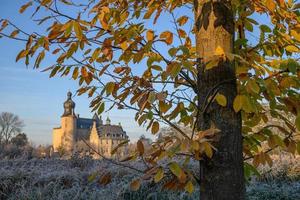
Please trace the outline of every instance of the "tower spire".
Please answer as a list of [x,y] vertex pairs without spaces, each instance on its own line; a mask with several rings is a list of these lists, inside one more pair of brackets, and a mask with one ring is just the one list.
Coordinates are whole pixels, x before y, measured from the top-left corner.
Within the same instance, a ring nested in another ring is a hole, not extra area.
[[75,104],[72,99],[72,93],[69,91],[67,94],[67,99],[64,103],[63,105],[64,107],[64,111],[63,116],[67,116],[71,115],[75,116],[75,111],[74,113],[75,105]]

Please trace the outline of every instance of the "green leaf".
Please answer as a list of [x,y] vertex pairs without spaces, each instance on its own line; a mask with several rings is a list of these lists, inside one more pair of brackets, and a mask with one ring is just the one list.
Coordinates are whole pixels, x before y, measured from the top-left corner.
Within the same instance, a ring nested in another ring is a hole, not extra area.
[[273,31],[268,27],[268,26],[263,24],[263,25],[260,26],[261,31],[268,33]]
[[170,48],[168,52],[171,57],[174,57],[176,54],[178,50],[177,48]]
[[154,177],[154,182],[157,183],[164,177],[164,172],[162,168],[159,168],[155,176]]
[[90,183],[94,181],[97,175],[97,172],[95,172],[91,174],[88,176],[88,182]]
[[174,175],[179,178],[183,172],[181,168],[178,164],[179,163],[173,162],[172,161],[169,165],[169,168]]
[[99,116],[102,112],[103,114],[103,112],[105,108],[105,104],[106,103],[102,102],[97,112]]
[[155,92],[151,91],[149,94],[148,98],[148,102],[152,104],[156,99],[156,95]]

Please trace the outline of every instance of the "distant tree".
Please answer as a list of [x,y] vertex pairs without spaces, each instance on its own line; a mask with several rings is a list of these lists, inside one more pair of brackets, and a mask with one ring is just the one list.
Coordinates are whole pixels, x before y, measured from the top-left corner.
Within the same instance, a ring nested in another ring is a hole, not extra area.
[[62,156],[66,155],[66,152],[67,154],[65,147],[64,149],[63,145],[60,145],[57,149],[58,154],[60,157],[64,157]]
[[19,133],[21,133],[22,129],[24,126],[24,124],[22,120],[16,115],[12,113],[6,112],[2,112],[0,115],[0,143],[4,142],[5,143],[7,144],[9,142],[13,135],[15,135]]
[[14,137],[11,139],[11,143],[16,145],[17,146],[22,147],[28,144],[28,139],[26,134],[24,133],[20,133],[18,134]]

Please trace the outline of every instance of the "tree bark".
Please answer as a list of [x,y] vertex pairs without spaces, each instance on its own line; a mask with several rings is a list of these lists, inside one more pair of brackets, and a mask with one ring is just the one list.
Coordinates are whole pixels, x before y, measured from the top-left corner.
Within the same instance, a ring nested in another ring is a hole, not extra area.
[[[245,199],[245,190],[243,168],[242,139],[241,129],[242,125],[241,114],[237,113],[233,110],[233,101],[237,93],[237,89],[235,71],[233,63],[225,59],[221,59],[215,68],[209,69],[205,69],[205,64],[210,61],[216,58],[216,49],[220,48],[224,50],[225,54],[233,53],[234,31],[234,21],[231,9],[230,1],[222,0],[205,1],[203,0],[194,0],[196,31],[196,50],[199,55],[197,88],[198,94],[198,106],[199,112],[197,122],[197,126],[198,130],[206,130],[213,124],[221,131],[219,140],[214,145],[217,149],[212,159],[206,159],[200,163],[200,200],[234,200]],[[218,93],[223,94],[227,100],[227,104],[225,107],[221,106],[215,101],[211,101],[209,97],[216,95]]]

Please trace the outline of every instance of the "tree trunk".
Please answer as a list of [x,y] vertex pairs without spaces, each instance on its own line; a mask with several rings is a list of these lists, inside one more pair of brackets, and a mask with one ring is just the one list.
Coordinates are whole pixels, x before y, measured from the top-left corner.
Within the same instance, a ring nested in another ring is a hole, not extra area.
[[[237,93],[237,88],[234,64],[226,59],[220,60],[216,67],[209,69],[205,69],[205,64],[215,58],[216,49],[223,49],[225,53],[233,53],[234,31],[234,23],[233,14],[231,10],[230,1],[220,0],[207,1],[201,0],[194,0],[196,29],[196,48],[199,58],[197,87],[198,91],[198,108],[200,111],[198,115],[197,124],[198,130],[206,130],[213,124],[221,131],[220,138],[214,145],[217,149],[212,159],[207,159],[200,162],[200,179],[201,183],[200,200],[239,200],[245,198],[245,190],[243,168],[242,139],[241,129],[242,123],[240,113],[236,113],[233,109],[233,101]],[[216,101],[212,101],[208,98],[217,94],[222,94],[226,97],[227,103],[226,107],[220,106]]]

